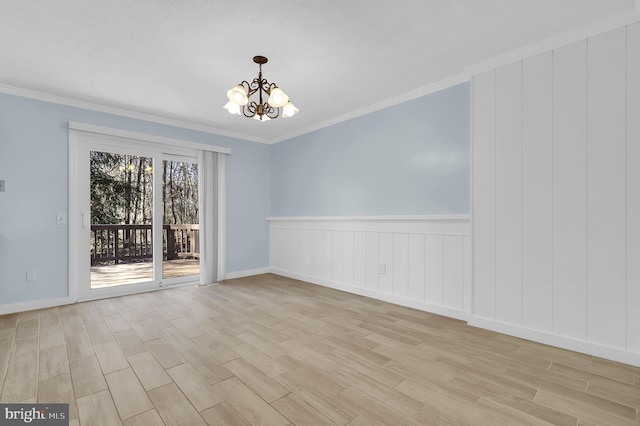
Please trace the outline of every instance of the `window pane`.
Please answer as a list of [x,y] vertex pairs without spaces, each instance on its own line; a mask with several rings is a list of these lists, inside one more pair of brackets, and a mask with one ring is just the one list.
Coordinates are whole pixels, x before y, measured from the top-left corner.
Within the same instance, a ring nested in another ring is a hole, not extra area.
[[153,280],[153,243],[152,239],[153,201],[152,158],[96,151],[90,151],[90,198],[91,220],[90,245],[91,259],[91,288],[98,288]]
[[163,161],[163,245],[164,249],[163,266],[163,278],[174,278],[200,274],[198,203],[198,170],[197,163],[181,161]]

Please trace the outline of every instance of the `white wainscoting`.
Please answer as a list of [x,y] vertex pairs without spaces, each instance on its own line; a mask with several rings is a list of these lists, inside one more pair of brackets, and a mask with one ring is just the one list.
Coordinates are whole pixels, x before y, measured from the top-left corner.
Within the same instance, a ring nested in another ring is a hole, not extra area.
[[324,217],[270,217],[270,265],[273,273],[426,311],[466,320],[471,306],[471,256],[470,219],[468,215],[445,216]]
[[473,159],[472,163],[473,271],[473,305],[472,324],[640,366],[640,172],[638,165],[640,125],[640,23],[635,23],[474,76],[472,81]]

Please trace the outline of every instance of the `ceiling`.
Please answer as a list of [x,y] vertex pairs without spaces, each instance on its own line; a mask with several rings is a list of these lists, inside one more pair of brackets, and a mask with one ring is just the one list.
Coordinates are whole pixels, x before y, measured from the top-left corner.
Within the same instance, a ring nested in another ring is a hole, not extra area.
[[[548,37],[615,15],[633,11],[635,0],[270,0],[0,0],[0,92],[16,88],[64,98],[87,106],[93,104],[228,135],[268,143],[283,140],[353,116],[458,74],[469,66]],[[258,66],[251,61],[254,55],[266,55],[270,60],[263,68],[264,77],[280,86],[301,110],[297,116],[263,123],[228,114],[222,107],[226,102],[226,91],[241,81],[257,78]]]

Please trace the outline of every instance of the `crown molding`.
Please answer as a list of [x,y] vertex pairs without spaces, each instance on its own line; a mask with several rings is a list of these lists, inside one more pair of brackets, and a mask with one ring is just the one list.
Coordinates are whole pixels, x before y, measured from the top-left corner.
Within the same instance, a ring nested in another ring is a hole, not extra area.
[[267,144],[273,143],[266,139],[249,136],[244,134],[226,131],[214,127],[201,124],[137,111],[124,108],[108,106],[95,102],[80,99],[72,97],[59,95],[33,90],[21,88],[4,84],[0,84],[0,93],[69,106],[140,120],[181,128],[198,131],[215,135],[235,138],[243,140]]
[[439,81],[387,99],[312,126],[298,132],[289,134],[282,137],[268,139],[250,136],[240,133],[230,132],[201,124],[141,112],[123,108],[114,107],[72,97],[59,95],[21,88],[0,83],[0,93],[38,100],[110,114],[182,128],[223,136],[270,145],[299,136],[380,110],[387,108],[470,81],[470,76],[463,74],[458,74]]
[[467,76],[473,76],[532,56],[550,51],[584,39],[640,21],[640,0],[635,0],[635,4],[633,8],[628,10],[561,33],[556,35],[521,47],[512,51],[494,57],[464,68],[463,71]]
[[387,108],[427,95],[470,81],[470,76],[463,74],[457,74],[422,87],[401,94],[370,105],[364,108],[358,109],[312,126],[305,129],[299,132],[289,134],[283,137],[269,142],[271,145],[280,142],[337,124]]

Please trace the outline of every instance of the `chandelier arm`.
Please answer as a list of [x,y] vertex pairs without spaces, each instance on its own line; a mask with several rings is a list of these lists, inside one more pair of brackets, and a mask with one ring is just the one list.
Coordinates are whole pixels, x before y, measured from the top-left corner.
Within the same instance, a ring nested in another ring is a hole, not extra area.
[[248,118],[252,118],[256,115],[258,106],[256,102],[252,100],[252,102],[244,106],[243,105],[242,111],[243,115]]
[[278,86],[274,83],[270,83],[265,79],[264,78],[263,83],[264,89],[267,94],[270,95],[271,91],[272,90]]
[[269,118],[274,119],[278,117],[279,116],[280,108],[276,108],[272,107],[266,103],[264,105],[265,113]]
[[259,82],[258,78],[254,78],[251,82],[251,83],[246,82],[243,82],[247,84],[248,92],[248,97],[252,96],[256,92],[261,89],[260,80]]

